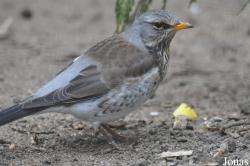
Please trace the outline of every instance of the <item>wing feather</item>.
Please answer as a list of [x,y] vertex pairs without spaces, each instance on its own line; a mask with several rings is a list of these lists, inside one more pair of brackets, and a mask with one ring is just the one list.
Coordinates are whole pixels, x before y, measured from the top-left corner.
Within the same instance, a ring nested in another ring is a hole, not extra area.
[[[145,73],[156,65],[156,64],[152,55],[148,53],[137,48],[123,39],[122,37],[118,36],[114,36],[101,42],[96,45],[88,50],[85,54],[88,58],[95,62],[79,71],[77,75],[74,77],[65,85],[62,83],[60,84],[64,85],[42,96],[36,97],[24,102],[22,107],[26,108],[47,107],[55,105],[74,103],[80,101],[88,100],[99,97],[107,93],[111,89],[115,87],[120,85],[127,78],[136,77],[140,76]],[[83,58],[78,58],[69,68],[75,63],[84,64]],[[64,69],[66,70],[56,77],[62,77],[61,75],[66,73],[68,69]]]

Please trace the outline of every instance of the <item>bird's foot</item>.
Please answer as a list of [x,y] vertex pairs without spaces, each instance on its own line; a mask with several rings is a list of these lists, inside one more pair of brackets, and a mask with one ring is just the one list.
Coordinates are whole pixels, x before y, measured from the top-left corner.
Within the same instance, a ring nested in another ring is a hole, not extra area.
[[130,143],[133,142],[134,139],[129,137],[124,136],[117,133],[113,130],[107,125],[106,124],[102,124],[100,127],[100,131],[104,136],[107,139],[108,143],[114,147],[119,150],[120,150],[124,149],[120,147],[117,143],[118,142]]
[[134,138],[129,137],[122,135],[119,134],[109,127],[109,125],[105,125],[107,124],[101,126],[112,136],[115,141],[127,143],[132,143],[130,142],[134,141]]

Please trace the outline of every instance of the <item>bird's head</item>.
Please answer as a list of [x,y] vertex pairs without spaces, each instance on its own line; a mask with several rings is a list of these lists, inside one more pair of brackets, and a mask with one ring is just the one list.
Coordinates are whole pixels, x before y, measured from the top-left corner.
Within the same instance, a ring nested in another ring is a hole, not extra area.
[[152,49],[164,49],[164,50],[169,47],[171,41],[175,35],[177,31],[184,29],[190,28],[194,27],[190,24],[182,21],[167,11],[161,10],[152,10],[154,11],[149,11],[136,18],[132,25],[123,33],[127,35],[127,39],[135,44],[137,43],[137,46],[141,48]]

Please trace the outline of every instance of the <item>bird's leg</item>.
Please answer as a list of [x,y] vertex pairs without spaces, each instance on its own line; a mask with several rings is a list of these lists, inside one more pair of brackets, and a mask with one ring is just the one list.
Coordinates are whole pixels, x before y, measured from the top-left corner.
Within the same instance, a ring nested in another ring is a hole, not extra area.
[[116,143],[113,137],[103,126],[104,125],[100,125],[99,130],[103,135],[106,139],[108,143],[114,147],[114,148],[119,149],[120,149],[118,145]]
[[114,141],[115,143],[115,141],[111,135],[102,127],[102,124],[99,128],[99,130],[107,140],[108,142],[112,144]]
[[114,141],[115,140],[121,142],[127,142],[127,143],[131,141],[131,138],[121,135],[117,133],[108,126],[110,125],[104,124],[101,125],[104,130],[109,133],[110,137],[111,135]]

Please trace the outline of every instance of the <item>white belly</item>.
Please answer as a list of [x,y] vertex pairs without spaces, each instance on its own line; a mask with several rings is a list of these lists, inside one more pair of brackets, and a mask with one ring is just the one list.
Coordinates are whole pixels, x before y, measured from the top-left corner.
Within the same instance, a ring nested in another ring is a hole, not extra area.
[[149,72],[142,77],[131,80],[128,79],[127,82],[118,88],[112,90],[106,95],[94,101],[90,101],[76,104],[71,107],[72,114],[78,118],[87,121],[96,122],[94,121],[103,122],[107,122],[116,120],[125,116],[142,105],[146,101],[153,96],[160,82],[160,77],[158,72],[158,68],[154,68]]

